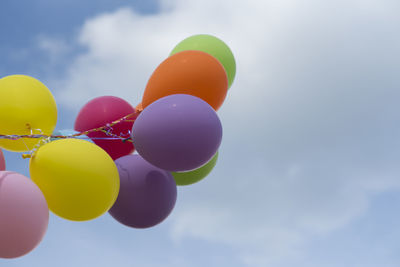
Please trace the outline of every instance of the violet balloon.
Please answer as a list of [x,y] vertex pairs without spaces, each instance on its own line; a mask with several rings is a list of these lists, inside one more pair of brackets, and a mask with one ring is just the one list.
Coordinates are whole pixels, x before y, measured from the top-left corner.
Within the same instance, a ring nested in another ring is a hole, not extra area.
[[44,196],[36,184],[35,184],[28,178],[16,172],[4,171],[0,171],[0,258],[14,258],[22,256],[28,253],[38,245],[46,232],[49,218],[49,210]]
[[218,150],[222,137],[222,125],[214,109],[207,103],[201,99],[190,95],[180,94],[176,94],[164,97],[154,102],[143,110],[136,120],[132,130],[132,134],[133,142],[138,153],[146,160],[152,164],[162,169],[175,172],[192,170],[200,167],[208,162]]
[[175,205],[177,194],[177,190],[175,182],[171,174],[168,172],[152,165],[138,155],[128,155],[115,160],[120,176],[120,189],[118,197],[112,208],[109,211],[112,217],[121,223],[127,226],[137,228],[146,228],[154,226],[158,224],[168,217]]

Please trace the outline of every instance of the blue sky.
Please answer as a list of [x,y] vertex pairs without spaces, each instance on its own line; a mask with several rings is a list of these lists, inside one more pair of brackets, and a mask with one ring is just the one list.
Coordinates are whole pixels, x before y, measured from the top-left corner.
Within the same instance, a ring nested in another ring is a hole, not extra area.
[[[154,267],[163,266],[330,267],[394,267],[400,265],[400,217],[396,209],[400,204],[400,145],[399,100],[400,34],[399,2],[395,0],[303,0],[235,1],[213,0],[107,1],[5,1],[0,4],[0,77],[18,73],[32,75],[46,84],[54,94],[59,109],[58,129],[72,128],[75,117],[83,103],[97,96],[112,95],[122,97],[133,105],[138,104],[148,78],[156,67],[179,41],[192,34],[207,33],[218,36],[230,46],[237,60],[237,76],[219,113],[225,132],[217,166],[209,177],[194,186],[179,188],[177,203],[171,216],[159,226],[145,230],[130,229],[117,223],[107,214],[93,221],[82,223],[66,221],[52,215],[47,233],[41,244],[29,255],[15,260],[0,260],[0,266],[127,266]],[[28,175],[28,161],[21,159],[20,154],[5,152],[8,169]]]

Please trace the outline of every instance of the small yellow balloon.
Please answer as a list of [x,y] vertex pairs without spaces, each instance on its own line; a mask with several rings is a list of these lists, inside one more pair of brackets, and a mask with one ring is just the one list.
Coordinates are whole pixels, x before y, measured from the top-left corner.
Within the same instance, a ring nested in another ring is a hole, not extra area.
[[[56,103],[53,96],[46,86],[35,78],[23,75],[12,75],[0,79],[0,134],[5,135],[22,135],[37,134],[50,135],[53,131],[56,125],[57,119],[57,110]],[[7,150],[19,152],[31,150],[40,140],[24,138],[19,140],[14,140],[0,139],[0,146]]]
[[30,161],[30,174],[32,179],[39,187],[42,191],[47,201],[50,210],[60,217],[75,221],[82,221],[94,219],[108,211],[112,206],[116,200],[119,192],[120,182],[117,168],[111,157],[102,149],[96,145],[85,140],[73,139],[55,140],[40,147],[33,156]]

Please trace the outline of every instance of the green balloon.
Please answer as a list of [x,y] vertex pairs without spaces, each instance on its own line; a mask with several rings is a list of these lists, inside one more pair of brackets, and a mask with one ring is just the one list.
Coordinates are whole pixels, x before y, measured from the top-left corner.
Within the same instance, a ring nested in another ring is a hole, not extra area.
[[195,183],[201,180],[207,176],[212,170],[216,164],[218,156],[218,151],[213,157],[211,160],[201,167],[197,169],[191,171],[185,172],[171,172],[175,180],[176,184],[181,186],[184,185],[190,185]]
[[216,37],[209,35],[204,34],[200,34],[189,37],[177,44],[170,54],[170,56],[179,52],[187,50],[199,50],[207,53],[211,55],[217,59],[223,66],[226,72],[228,80],[228,89],[233,82],[236,72],[236,65],[235,60],[233,54],[228,46],[221,40]]

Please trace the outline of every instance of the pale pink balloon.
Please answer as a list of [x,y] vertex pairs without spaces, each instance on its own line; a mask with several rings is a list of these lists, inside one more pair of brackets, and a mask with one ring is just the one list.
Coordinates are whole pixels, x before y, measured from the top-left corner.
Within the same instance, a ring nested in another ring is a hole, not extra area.
[[30,179],[16,172],[4,171],[0,171],[0,258],[14,258],[22,256],[30,252],[39,244],[47,230],[49,217],[49,212],[46,200],[37,185],[33,183]]
[[6,169],[5,160],[2,150],[0,148],[0,171],[2,171]]

